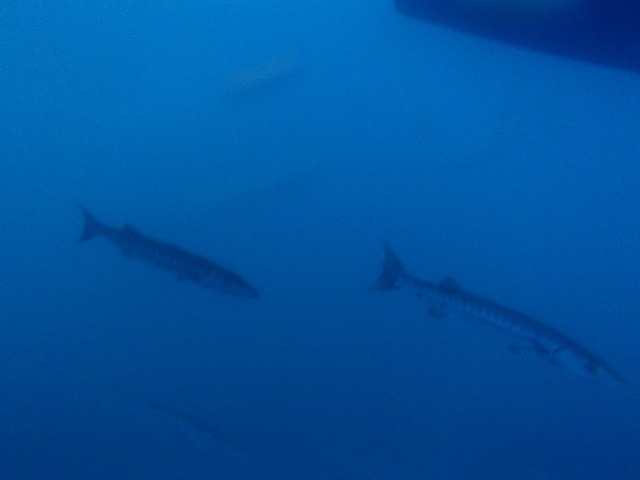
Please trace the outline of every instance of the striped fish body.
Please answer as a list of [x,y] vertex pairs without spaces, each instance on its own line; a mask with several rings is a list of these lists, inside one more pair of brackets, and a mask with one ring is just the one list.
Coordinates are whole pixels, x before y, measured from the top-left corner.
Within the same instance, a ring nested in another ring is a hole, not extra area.
[[379,290],[402,289],[410,290],[421,300],[427,304],[429,315],[440,318],[447,317],[455,317],[503,333],[518,344],[524,344],[527,350],[542,356],[554,365],[561,366],[578,376],[587,377],[603,375],[613,379],[620,384],[626,384],[626,380],[600,357],[558,330],[519,311],[465,291],[458,286],[451,278],[438,283],[434,283],[422,280],[406,272],[398,257],[389,246],[385,244],[385,256],[381,272],[372,289]]

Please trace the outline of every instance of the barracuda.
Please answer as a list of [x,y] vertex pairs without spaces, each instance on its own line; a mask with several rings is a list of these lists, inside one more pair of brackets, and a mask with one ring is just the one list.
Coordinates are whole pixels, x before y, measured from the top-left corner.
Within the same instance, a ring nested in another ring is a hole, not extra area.
[[407,289],[415,293],[418,298],[426,302],[430,316],[439,318],[454,317],[483,326],[487,326],[504,334],[526,347],[522,348],[511,347],[512,351],[531,351],[545,358],[554,366],[561,366],[573,374],[584,377],[607,376],[619,384],[626,385],[627,381],[600,357],[566,335],[552,327],[516,310],[462,290],[452,279],[446,279],[439,283],[433,283],[417,278],[406,271],[399,259],[390,246],[385,244],[385,256],[380,275],[373,286],[373,290]]
[[99,221],[85,208],[80,206],[85,222],[84,230],[78,241],[84,242],[97,237],[102,237],[120,249],[126,257],[136,257],[145,262],[165,270],[175,273],[179,279],[185,279],[212,290],[234,295],[246,297],[259,297],[260,293],[237,274],[201,256],[174,245],[156,240],[141,233],[127,223],[121,228],[114,228]]

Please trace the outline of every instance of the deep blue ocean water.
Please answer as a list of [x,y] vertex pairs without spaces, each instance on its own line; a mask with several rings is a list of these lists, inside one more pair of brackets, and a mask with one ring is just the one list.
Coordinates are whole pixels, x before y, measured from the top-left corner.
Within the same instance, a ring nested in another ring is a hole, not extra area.
[[[526,51],[398,16],[390,0],[340,2],[111,0],[3,1],[0,9],[0,242],[3,264],[0,274],[0,479],[181,479],[634,480],[640,478],[640,85],[640,75]],[[383,256],[382,240],[390,241],[411,273],[434,282],[451,274],[466,289],[527,312],[593,349],[630,379],[630,388],[577,378],[535,356],[513,354],[500,336],[459,322],[429,318],[424,305],[402,292],[370,292]],[[216,294],[125,256],[102,239],[77,244],[83,223],[78,201],[111,226],[130,223],[148,235],[192,249],[236,271],[262,291],[258,301]]]

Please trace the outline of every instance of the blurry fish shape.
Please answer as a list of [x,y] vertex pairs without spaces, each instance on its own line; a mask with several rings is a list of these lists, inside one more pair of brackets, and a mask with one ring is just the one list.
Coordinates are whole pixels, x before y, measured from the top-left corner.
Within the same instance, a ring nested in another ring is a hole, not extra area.
[[156,401],[147,401],[136,399],[129,395],[115,392],[115,396],[140,412],[148,416],[152,421],[170,428],[175,428],[194,439],[201,445],[214,450],[216,454],[229,460],[239,460],[243,452],[236,440],[222,430],[203,418]]
[[385,256],[380,275],[373,286],[374,290],[408,289],[428,305],[428,314],[435,318],[455,317],[483,326],[487,326],[505,334],[525,347],[511,347],[510,351],[515,352],[530,351],[543,357],[555,366],[561,366],[571,373],[580,377],[589,377],[603,376],[612,379],[620,385],[627,385],[627,381],[614,369],[597,355],[556,329],[514,309],[462,290],[453,279],[446,279],[438,284],[419,279],[407,272],[397,256],[389,245],[385,245]]
[[78,241],[84,242],[97,237],[102,237],[120,249],[126,257],[136,257],[145,262],[165,270],[175,273],[179,279],[186,279],[206,288],[232,295],[255,298],[260,296],[258,291],[237,274],[197,254],[188,251],[180,247],[154,239],[141,233],[130,225],[126,224],[121,228],[115,228],[101,222],[84,207],[80,206],[85,221],[84,230]]
[[294,56],[279,56],[270,59],[261,64],[241,69],[236,71],[230,75],[228,94],[229,100],[235,103],[241,103],[253,101],[260,99],[266,96],[284,89],[293,84],[298,70],[298,65]]

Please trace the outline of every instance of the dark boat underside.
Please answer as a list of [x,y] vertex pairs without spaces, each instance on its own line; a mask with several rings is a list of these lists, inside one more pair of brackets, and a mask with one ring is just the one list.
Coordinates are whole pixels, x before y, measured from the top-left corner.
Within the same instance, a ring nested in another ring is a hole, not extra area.
[[430,22],[517,45],[579,60],[640,72],[640,1],[636,0],[395,0],[396,9],[402,13]]

